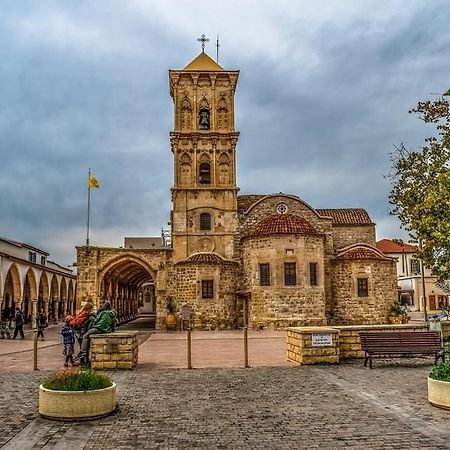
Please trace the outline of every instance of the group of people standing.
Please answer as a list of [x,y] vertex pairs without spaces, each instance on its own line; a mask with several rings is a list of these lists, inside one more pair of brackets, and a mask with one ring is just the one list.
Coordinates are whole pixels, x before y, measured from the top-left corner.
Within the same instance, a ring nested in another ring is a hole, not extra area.
[[0,323],[0,337],[3,339],[16,339],[19,334],[23,340],[24,338],[24,334],[23,327],[25,322],[24,315],[20,308],[21,307],[16,307],[15,313],[6,320],[2,320]]
[[[63,354],[65,357],[64,367],[68,367],[69,363],[73,366],[78,366],[77,360],[79,360],[81,365],[89,365],[89,357],[90,335],[95,334],[106,333],[114,331],[117,323],[117,316],[114,310],[112,310],[110,303],[106,301],[97,311],[97,313],[94,312],[94,306],[91,302],[87,302],[82,308],[78,314],[74,316],[67,316],[61,331],[63,342]],[[77,341],[80,347],[80,351],[75,357],[75,341]]]

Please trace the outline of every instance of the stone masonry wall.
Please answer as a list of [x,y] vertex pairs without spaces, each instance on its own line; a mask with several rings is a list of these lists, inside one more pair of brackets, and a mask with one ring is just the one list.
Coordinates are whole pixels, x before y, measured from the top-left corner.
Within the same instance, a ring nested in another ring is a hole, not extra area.
[[365,243],[376,247],[376,238],[375,225],[355,226],[339,226],[333,225],[333,240],[334,250],[338,250],[350,245],[357,243]]
[[[324,238],[320,236],[290,236],[271,236],[247,239],[244,243],[244,289],[251,292],[249,323],[250,327],[257,328],[271,326],[275,328],[289,326],[325,325],[325,301]],[[285,286],[284,279],[284,262],[295,262],[297,271],[296,276],[298,283],[294,286]],[[261,286],[259,276],[259,267],[260,263],[270,263],[270,286]],[[317,286],[310,286],[309,263],[317,263]]]
[[[236,239],[236,256],[241,259],[243,258],[243,248],[245,236],[251,231],[252,227],[265,218],[276,213],[276,206],[283,201],[288,207],[288,213],[296,215],[303,218],[309,222],[319,234],[323,234],[323,283],[325,303],[325,307],[327,314],[331,307],[331,259],[334,255],[333,244],[332,219],[324,219],[317,215],[314,209],[297,197],[284,194],[277,194],[268,196],[257,202],[248,211],[240,211],[239,216],[239,233],[240,239]],[[242,277],[242,283],[240,283],[240,289],[245,289]]]
[[137,332],[113,332],[115,333],[95,334],[91,336],[91,348],[90,353],[92,369],[96,370],[109,369],[133,369],[137,366],[138,360],[138,347]]
[[[238,314],[235,297],[237,264],[229,263],[224,264],[190,263],[177,263],[174,267],[172,275],[174,280],[169,286],[167,293],[173,296],[179,311],[183,304],[188,304],[193,309],[192,324],[196,329],[215,330],[235,328]],[[202,298],[201,280],[214,280],[214,298],[208,299]]]
[[[394,261],[370,260],[334,260],[333,264],[332,281],[333,309],[328,324],[333,325],[386,324],[390,307],[397,297],[396,284],[396,269]],[[369,293],[368,297],[357,297],[357,277],[368,277]]]

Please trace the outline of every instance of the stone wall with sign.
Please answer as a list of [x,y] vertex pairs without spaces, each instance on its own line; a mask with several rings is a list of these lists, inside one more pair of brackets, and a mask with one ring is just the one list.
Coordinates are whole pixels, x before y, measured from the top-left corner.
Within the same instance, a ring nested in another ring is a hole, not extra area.
[[339,330],[328,327],[300,327],[296,328],[287,328],[287,357],[288,361],[302,365],[316,364],[321,363],[339,363]]
[[137,332],[116,332],[112,333],[98,334],[91,335],[91,345],[90,350],[91,368],[95,370],[108,369],[134,369],[138,362],[138,347]]

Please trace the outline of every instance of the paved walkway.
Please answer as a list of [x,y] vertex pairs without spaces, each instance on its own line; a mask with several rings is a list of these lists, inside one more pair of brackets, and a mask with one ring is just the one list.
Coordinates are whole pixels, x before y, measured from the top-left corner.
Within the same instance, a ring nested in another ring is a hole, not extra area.
[[[361,360],[337,366],[261,367],[265,361],[281,361],[281,349],[285,341],[276,333],[255,333],[251,340],[250,353],[251,369],[236,368],[168,369],[163,367],[182,367],[184,357],[174,357],[169,362],[163,358],[182,351],[185,344],[182,333],[154,334],[143,326],[140,350],[144,361],[135,371],[111,373],[118,386],[119,408],[112,416],[91,422],[75,424],[54,422],[40,418],[37,412],[37,386],[51,371],[33,372],[21,359],[27,352],[6,355],[4,348],[9,342],[0,342],[0,447],[7,449],[142,449],[146,448],[169,449],[304,449],[308,448],[333,449],[353,448],[366,449],[450,449],[450,412],[431,407],[427,401],[426,378],[432,363],[431,358],[421,358],[378,361],[374,370],[363,368]],[[240,332],[194,333],[194,362],[212,366],[218,363],[218,354],[225,355],[231,365],[242,363]],[[41,361],[50,366],[61,364],[60,345],[41,349]],[[48,339],[57,344],[56,329],[48,331]],[[6,364],[13,355],[17,360],[14,370]],[[265,346],[265,358],[255,350]]]

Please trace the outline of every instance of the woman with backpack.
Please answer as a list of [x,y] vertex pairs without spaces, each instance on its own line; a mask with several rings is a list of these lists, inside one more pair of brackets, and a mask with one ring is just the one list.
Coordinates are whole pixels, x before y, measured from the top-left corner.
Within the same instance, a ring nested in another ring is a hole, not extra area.
[[76,337],[81,349],[81,345],[84,334],[88,331],[96,316],[93,311],[94,305],[90,302],[86,302],[86,303],[79,312],[79,313],[69,320],[68,324],[72,327]]

